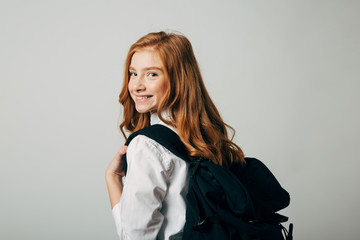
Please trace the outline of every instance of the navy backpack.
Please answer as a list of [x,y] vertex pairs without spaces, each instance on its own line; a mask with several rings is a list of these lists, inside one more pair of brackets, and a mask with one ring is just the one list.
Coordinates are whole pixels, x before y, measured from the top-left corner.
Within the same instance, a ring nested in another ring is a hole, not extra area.
[[[130,135],[125,144],[127,146],[136,135],[144,135],[156,141],[177,156],[189,163],[189,185],[186,197],[186,221],[183,233],[184,240],[254,240],[292,240],[292,223],[288,230],[280,224],[287,221],[288,217],[275,213],[289,205],[290,199],[288,192],[284,190],[269,169],[260,161],[254,158],[245,158],[247,165],[234,164],[228,169],[215,164],[204,158],[189,158],[185,147],[176,133],[164,125],[152,125]],[[126,174],[126,155],[124,155],[124,168]]]

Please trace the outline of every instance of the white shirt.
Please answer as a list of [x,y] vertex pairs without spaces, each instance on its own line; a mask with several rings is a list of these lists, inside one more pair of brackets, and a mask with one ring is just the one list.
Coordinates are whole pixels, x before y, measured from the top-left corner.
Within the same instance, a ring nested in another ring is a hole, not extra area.
[[[129,145],[127,151],[127,161],[128,165],[127,174],[123,180],[124,186],[121,199],[119,203],[115,205],[112,211],[118,234],[121,240],[170,239],[181,239],[183,229],[185,222],[186,208],[186,204],[184,199],[187,192],[188,182],[188,164],[184,161],[153,140],[143,135],[139,135],[134,138]],[[159,119],[156,113],[151,114],[151,124],[162,124],[171,128]]]

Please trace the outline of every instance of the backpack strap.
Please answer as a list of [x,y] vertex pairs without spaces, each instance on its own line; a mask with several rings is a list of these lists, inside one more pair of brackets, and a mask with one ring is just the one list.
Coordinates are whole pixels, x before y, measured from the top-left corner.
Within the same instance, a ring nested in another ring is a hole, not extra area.
[[[159,124],[155,124],[137,131],[130,135],[125,143],[126,146],[128,146],[132,140],[134,138],[139,135],[143,135],[148,137],[154,140],[167,149],[175,155],[185,161],[189,162],[186,148],[182,142],[179,137],[174,131],[167,127],[163,125]],[[126,153],[123,157],[125,175],[127,171],[127,166]]]

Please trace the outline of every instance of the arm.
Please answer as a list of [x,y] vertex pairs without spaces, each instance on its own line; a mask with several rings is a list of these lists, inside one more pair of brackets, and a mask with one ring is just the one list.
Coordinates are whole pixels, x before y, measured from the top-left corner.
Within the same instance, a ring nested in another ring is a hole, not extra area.
[[118,151],[113,159],[108,166],[105,173],[105,177],[108,191],[110,200],[111,208],[113,208],[120,200],[122,194],[123,188],[122,178],[124,175],[122,156],[124,155],[127,149],[127,147],[126,146],[122,146]]
[[163,155],[154,142],[143,136],[138,136],[132,140],[127,151],[127,160],[128,166],[127,173],[123,188],[120,202],[113,208],[113,213],[119,236],[125,239],[156,239],[163,223],[164,217],[161,211],[163,205],[163,201],[167,191],[167,170],[163,163]]

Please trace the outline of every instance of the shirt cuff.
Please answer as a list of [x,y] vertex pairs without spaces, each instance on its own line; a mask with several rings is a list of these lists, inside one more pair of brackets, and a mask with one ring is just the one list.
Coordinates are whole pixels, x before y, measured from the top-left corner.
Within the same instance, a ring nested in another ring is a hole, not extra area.
[[113,207],[112,212],[112,213],[115,223],[118,235],[121,238],[119,239],[123,239],[123,232],[121,226],[120,211],[119,207],[120,209],[119,203],[118,203]]

